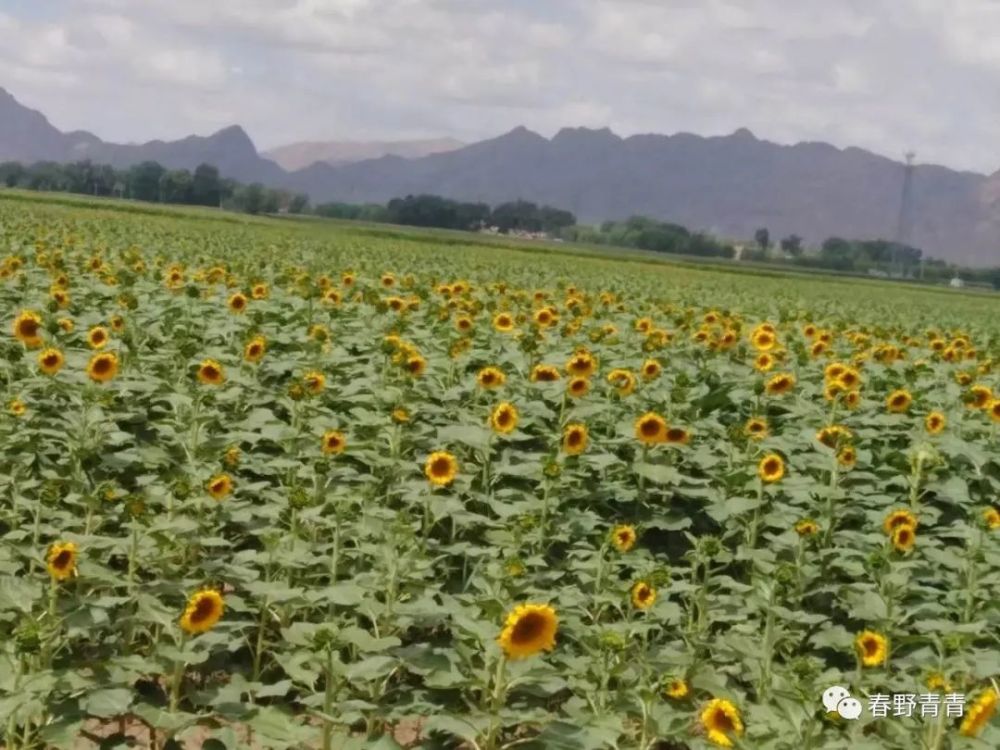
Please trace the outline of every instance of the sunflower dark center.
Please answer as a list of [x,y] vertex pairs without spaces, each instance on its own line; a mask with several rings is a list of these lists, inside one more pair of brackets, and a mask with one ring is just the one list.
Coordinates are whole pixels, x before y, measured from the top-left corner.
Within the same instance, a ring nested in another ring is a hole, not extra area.
[[191,622],[196,623],[202,622],[210,617],[215,610],[215,605],[213,600],[209,597],[205,596],[198,599],[194,609],[190,616]]
[[647,420],[641,423],[640,428],[643,435],[648,436],[655,436],[659,431],[659,424],[654,420]]
[[106,358],[99,358],[94,363],[93,369],[96,374],[105,374],[109,372],[111,368],[111,361]]
[[545,625],[545,621],[543,617],[536,613],[530,613],[520,618],[513,628],[512,639],[513,643],[525,643],[533,641],[540,636],[544,629]]
[[731,732],[736,728],[728,714],[723,709],[716,709],[712,717],[712,723],[715,729],[727,733]]
[[38,322],[33,319],[26,319],[19,322],[19,330],[22,335],[30,337],[37,334],[39,327]]
[[431,467],[432,473],[437,476],[443,476],[450,472],[451,465],[450,461],[446,458],[441,457],[434,460]]
[[63,569],[69,566],[72,561],[72,552],[68,550],[62,550],[54,558],[52,562],[54,567],[58,569]]
[[779,463],[774,459],[769,459],[765,464],[764,468],[766,473],[771,474],[776,473],[779,469]]
[[49,354],[44,358],[43,362],[46,366],[50,367],[54,366],[58,363],[59,359],[58,355],[54,354]]
[[203,368],[203,373],[207,378],[211,379],[215,379],[219,374],[217,369],[213,366],[210,365]]
[[867,656],[874,656],[878,652],[879,646],[878,642],[873,638],[867,638],[863,641],[862,646],[864,651]]

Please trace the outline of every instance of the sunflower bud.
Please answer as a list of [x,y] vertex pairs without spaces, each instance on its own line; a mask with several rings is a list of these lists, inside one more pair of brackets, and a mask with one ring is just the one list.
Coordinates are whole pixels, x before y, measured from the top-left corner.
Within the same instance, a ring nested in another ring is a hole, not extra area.
[[550,459],[544,464],[543,472],[546,477],[553,478],[558,478],[562,472],[562,467],[560,463],[554,459]]
[[598,642],[601,648],[608,651],[621,651],[627,648],[627,642],[624,636],[620,632],[609,630],[605,630],[599,634]]
[[701,556],[704,560],[709,560],[720,554],[722,550],[722,544],[720,540],[713,536],[707,536],[700,539],[698,548]]

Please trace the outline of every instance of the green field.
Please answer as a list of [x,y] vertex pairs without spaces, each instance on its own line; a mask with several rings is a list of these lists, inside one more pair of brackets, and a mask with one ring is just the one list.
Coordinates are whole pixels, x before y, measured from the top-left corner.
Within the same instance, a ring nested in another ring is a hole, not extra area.
[[[653,254],[513,241],[454,233],[0,192],[0,292],[4,313],[0,442],[0,734],[5,749],[102,747],[559,749],[986,750],[1000,746],[996,708],[1000,670],[1000,397],[1000,297],[947,289],[664,259]],[[858,721],[826,712],[820,697],[832,685],[845,686],[865,707]],[[891,696],[916,695],[916,708],[892,707]],[[880,695],[891,703],[886,717],[872,715]]]

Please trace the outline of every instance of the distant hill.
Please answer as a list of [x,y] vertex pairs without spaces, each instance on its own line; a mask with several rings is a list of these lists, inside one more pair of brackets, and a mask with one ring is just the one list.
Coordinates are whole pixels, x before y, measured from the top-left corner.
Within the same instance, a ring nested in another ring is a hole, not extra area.
[[464,146],[463,142],[450,138],[401,141],[371,141],[367,142],[351,141],[299,142],[265,151],[262,155],[275,162],[287,171],[294,171],[308,167],[317,162],[322,162],[335,166],[391,155],[407,158],[417,158],[433,154],[456,150]]
[[[414,159],[391,154],[337,166],[321,161],[291,172],[259,154],[243,129],[235,125],[206,137],[193,136],[174,142],[155,141],[139,145],[112,145],[87,132],[61,133],[43,115],[21,105],[0,88],[0,160],[68,162],[85,158],[122,167],[151,158],[171,168],[193,168],[202,162],[214,163],[225,177],[308,193],[313,201],[384,202],[407,194],[430,193],[457,200],[496,203],[521,198],[570,210],[583,221],[592,222],[641,214],[730,238],[749,240],[758,227],[767,227],[775,240],[794,232],[815,246],[831,235],[855,239],[893,239],[896,235],[904,168],[901,163],[857,148],[839,149],[823,142],[785,146],[759,139],[743,128],[728,136],[704,137],[691,134],[618,136],[607,129],[564,128],[550,140],[522,127],[496,138]],[[908,242],[938,258],[967,265],[1000,265],[1000,171],[990,176],[921,164],[914,169],[912,227]],[[330,159],[359,158],[369,146],[377,152],[388,144],[355,144],[342,152],[313,150],[300,143],[299,159],[325,153]],[[292,158],[292,151],[277,156]]]

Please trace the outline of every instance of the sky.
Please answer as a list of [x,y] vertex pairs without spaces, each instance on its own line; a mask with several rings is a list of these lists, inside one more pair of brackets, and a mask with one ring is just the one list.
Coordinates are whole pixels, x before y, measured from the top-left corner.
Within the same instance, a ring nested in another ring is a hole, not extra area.
[[564,126],[608,127],[623,136],[641,133],[724,135],[743,126],[774,142],[827,141],[840,147],[859,146],[898,159],[913,149],[918,161],[991,174],[1000,168],[1000,0],[117,0],[0,0],[0,84],[26,105],[41,111],[61,130],[86,129],[109,141],[131,142],[209,133],[232,124],[243,125],[260,150],[301,140],[377,140],[452,136],[467,141],[495,137],[521,124],[548,137]]

